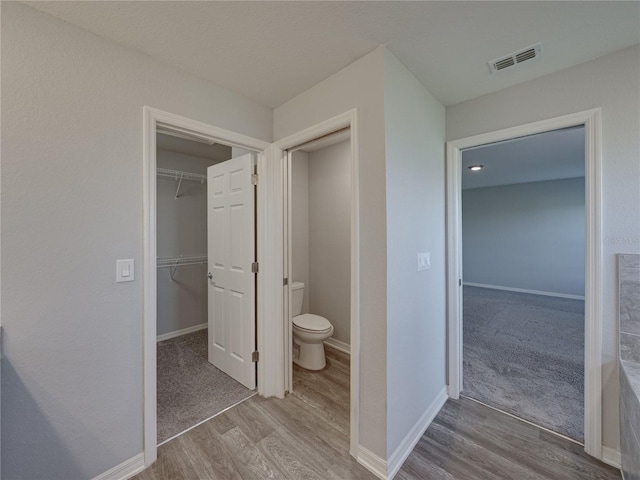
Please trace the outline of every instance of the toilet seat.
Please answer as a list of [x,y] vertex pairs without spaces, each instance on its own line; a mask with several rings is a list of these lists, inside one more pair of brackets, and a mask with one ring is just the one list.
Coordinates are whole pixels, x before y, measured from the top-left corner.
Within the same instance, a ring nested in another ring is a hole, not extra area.
[[304,314],[293,317],[293,325],[299,329],[309,332],[325,333],[332,329],[331,323],[325,318],[321,316],[312,314]]

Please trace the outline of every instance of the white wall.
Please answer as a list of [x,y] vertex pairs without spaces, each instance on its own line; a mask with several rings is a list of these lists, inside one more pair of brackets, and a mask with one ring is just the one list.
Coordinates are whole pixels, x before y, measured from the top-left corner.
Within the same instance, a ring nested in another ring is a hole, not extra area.
[[350,310],[351,246],[351,152],[350,141],[345,141],[331,146],[310,152],[309,157],[309,270],[310,274],[309,309],[311,313],[323,316],[328,319],[334,327],[333,338],[350,345],[351,314]]
[[[207,184],[193,181],[183,181],[180,185],[180,196],[176,200],[175,195],[178,183],[175,179],[158,176],[157,181],[157,257],[174,257],[207,254]],[[171,281],[171,268],[157,268],[157,336],[202,324],[207,322],[207,264],[178,267]],[[231,158],[231,147],[226,154],[221,154],[219,160],[207,159],[160,149],[157,150],[157,167],[206,174],[208,166]]]
[[292,281],[302,281],[305,285],[305,290],[302,309],[302,313],[309,313],[309,294],[311,287],[309,269],[309,153],[301,151],[297,151],[292,154],[291,186],[292,230]]
[[[142,452],[142,313],[143,297],[142,274],[142,106],[148,105],[268,141],[272,133],[272,110],[96,36],[17,2],[2,2],[2,70],[2,315],[5,355],[2,366],[2,454],[4,478],[61,479],[93,477]],[[135,282],[115,284],[115,263],[117,258],[135,258]]]
[[640,46],[635,46],[559,72],[447,108],[447,138],[452,140],[598,107],[602,107],[602,184],[603,266],[602,274],[603,300],[602,310],[603,328],[603,441],[607,447],[617,448],[619,444],[618,413],[617,292],[615,254],[620,253],[640,253],[640,216],[637,209],[640,204],[640,87]]
[[[444,169],[445,109],[394,56],[386,52],[384,66],[385,121],[387,216],[387,453],[389,458],[445,387],[446,302],[445,281],[445,187]],[[431,270],[417,272],[417,252],[431,252]]]
[[361,207],[359,212],[360,312],[361,323],[360,332],[360,444],[380,457],[386,458],[386,284],[386,207],[384,126],[383,69],[384,48],[381,47],[274,110],[274,139],[278,140],[324,121],[354,108],[358,109],[358,129],[360,153],[359,178],[359,200]]
[[580,296],[584,296],[585,214],[585,186],[583,178],[576,178],[462,190],[463,271],[465,283],[472,283]]

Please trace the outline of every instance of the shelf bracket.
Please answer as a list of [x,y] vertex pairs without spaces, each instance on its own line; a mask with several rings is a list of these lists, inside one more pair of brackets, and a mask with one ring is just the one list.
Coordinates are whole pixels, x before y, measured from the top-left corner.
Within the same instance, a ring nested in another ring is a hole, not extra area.
[[178,267],[178,263],[176,261],[176,263],[171,269],[170,275],[171,281],[174,281],[174,276]]
[[181,184],[183,179],[183,175],[181,173],[179,180],[177,188],[174,199],[177,200],[180,195],[179,196],[180,187],[181,189]]
[[[174,281],[174,276],[180,263],[180,259],[176,259],[176,260],[175,264],[171,267],[171,270],[170,275],[171,281]],[[181,256],[182,258],[182,255]]]

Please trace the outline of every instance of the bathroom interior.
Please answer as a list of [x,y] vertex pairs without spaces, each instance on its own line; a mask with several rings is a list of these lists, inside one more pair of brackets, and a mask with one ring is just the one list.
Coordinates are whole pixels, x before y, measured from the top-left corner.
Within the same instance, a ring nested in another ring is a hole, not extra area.
[[207,229],[207,167],[226,161],[245,152],[228,146],[178,135],[172,132],[158,132],[156,139],[157,174],[156,179],[157,296],[157,441],[161,444],[227,408],[253,395],[255,391],[250,390],[209,363],[207,339],[208,330]]
[[289,259],[290,315],[292,338],[292,375],[291,392],[316,409],[334,412],[337,428],[349,429],[349,390],[351,307],[351,147],[349,130],[345,129],[289,150],[289,203],[290,207],[289,226],[290,250]]

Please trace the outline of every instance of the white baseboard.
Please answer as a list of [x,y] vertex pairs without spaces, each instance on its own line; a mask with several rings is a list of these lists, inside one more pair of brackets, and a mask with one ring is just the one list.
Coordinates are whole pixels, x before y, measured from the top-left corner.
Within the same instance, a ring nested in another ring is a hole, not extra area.
[[357,461],[380,479],[383,480],[387,480],[387,462],[364,447],[359,445],[357,452]]
[[379,478],[383,480],[392,480],[395,476],[422,436],[448,399],[447,388],[443,387],[436,397],[413,427],[408,433],[387,461],[376,455],[362,446],[358,446],[357,455],[357,461]]
[[350,354],[350,345],[344,342],[335,339],[331,337],[326,340],[323,342],[327,345],[345,353]]
[[208,328],[208,323],[204,323],[197,325],[183,329],[171,332],[157,336],[157,342],[166,340],[191,333]]
[[387,479],[392,480],[401,467],[433,420],[440,411],[448,399],[447,388],[443,387],[436,397],[427,409],[391,455],[387,463]]
[[601,460],[605,463],[611,466],[616,468],[621,469],[621,451],[613,449],[608,447],[602,446],[602,456]]
[[93,480],[125,480],[130,478],[145,469],[144,458],[144,453],[139,454],[101,474],[93,478]]
[[464,286],[478,287],[483,288],[524,293],[547,296],[579,300],[585,300],[584,296],[575,295],[551,292],[534,290],[500,286],[467,282],[463,282]]

